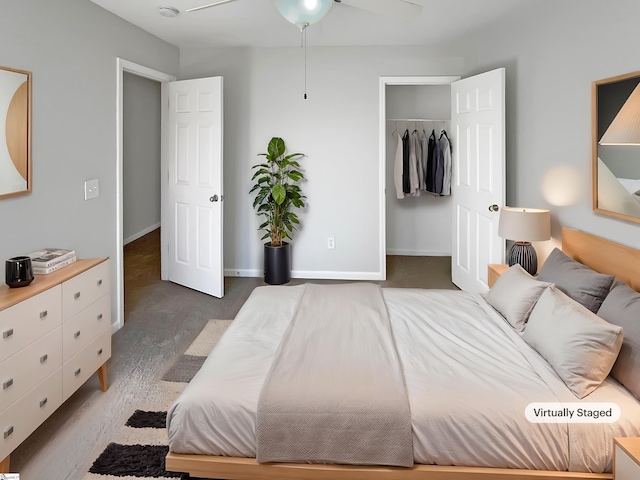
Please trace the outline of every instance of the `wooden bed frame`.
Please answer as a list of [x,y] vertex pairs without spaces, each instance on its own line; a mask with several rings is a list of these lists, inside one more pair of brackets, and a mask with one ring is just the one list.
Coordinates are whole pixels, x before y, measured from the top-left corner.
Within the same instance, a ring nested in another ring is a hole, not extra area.
[[[612,474],[602,474],[528,470],[447,466],[417,465],[409,469],[397,467],[271,463],[262,465],[252,458],[176,454],[170,452],[166,458],[166,467],[168,471],[187,472],[192,476],[204,478],[221,478],[227,480],[281,479],[286,480],[300,479],[305,480],[406,480],[569,480],[579,480],[613,479]],[[640,291],[640,251],[596,236],[575,230],[562,228],[563,251],[571,257],[599,272],[615,275],[618,279],[632,286],[636,291]]]

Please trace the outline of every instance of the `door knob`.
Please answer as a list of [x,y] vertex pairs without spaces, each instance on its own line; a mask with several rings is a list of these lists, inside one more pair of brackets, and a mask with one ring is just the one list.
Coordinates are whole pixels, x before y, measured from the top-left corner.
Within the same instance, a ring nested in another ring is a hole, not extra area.
[[488,208],[490,212],[497,212],[499,209],[498,205],[494,204],[488,207]]
[[218,200],[218,195],[212,195],[214,196],[210,197],[210,202],[217,202]]

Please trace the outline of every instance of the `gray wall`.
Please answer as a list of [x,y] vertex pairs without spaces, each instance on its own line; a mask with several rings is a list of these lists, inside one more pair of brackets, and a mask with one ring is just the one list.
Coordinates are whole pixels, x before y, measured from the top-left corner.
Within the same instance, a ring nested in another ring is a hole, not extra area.
[[[640,226],[591,212],[591,81],[638,70],[636,21],[640,14],[640,4],[635,0],[598,0],[540,0],[518,15],[509,16],[459,41],[433,50],[422,47],[309,48],[309,101],[302,101],[302,64],[300,48],[258,49],[177,49],[140,30],[86,0],[33,0],[5,3],[0,23],[0,40],[5,47],[0,54],[0,64],[33,72],[33,194],[0,201],[2,228],[0,260],[46,246],[73,247],[82,256],[115,256],[116,189],[115,98],[115,58],[120,57],[184,79],[222,74],[225,78],[225,262],[228,269],[253,274],[261,272],[261,251],[257,219],[251,207],[250,170],[272,135],[282,135],[292,150],[300,150],[309,156],[303,160],[309,180],[303,186],[310,200],[294,250],[294,269],[319,276],[379,271],[377,236],[378,80],[381,75],[473,74],[502,66],[507,68],[507,168],[508,204],[518,206],[550,207],[553,214],[553,235],[559,239],[560,225],[581,229],[640,248]],[[99,178],[101,197],[83,201],[83,181]],[[335,236],[337,250],[326,250],[327,236]]]
[[[33,190],[31,194],[0,201],[0,260],[44,247],[74,248],[80,257],[108,256],[115,260],[116,241],[116,56],[174,75],[178,68],[178,49],[137,28],[86,0],[29,0],[3,2],[3,12],[0,18],[0,64],[33,72],[32,132],[33,136]],[[94,200],[84,201],[83,181],[93,178],[100,180],[100,196]],[[112,261],[112,289],[115,293],[115,261]]]
[[[308,208],[300,215],[303,229],[295,235],[293,243],[293,275],[307,278],[376,278],[380,271],[379,203],[379,78],[388,75],[435,75],[460,73],[463,65],[462,59],[441,49],[432,50],[422,47],[319,47],[308,49],[308,101],[303,99],[303,65],[301,48],[182,49],[180,57],[180,78],[190,78],[220,75],[224,76],[224,179],[225,201],[224,223],[225,265],[228,274],[260,276],[263,272],[261,235],[257,230],[259,223],[252,206],[251,185],[251,166],[259,161],[257,154],[265,151],[271,136],[282,136],[291,152],[301,152],[307,155],[301,162],[308,180],[301,185],[308,198]],[[327,250],[327,239],[335,236],[336,250]]]
[[[459,46],[466,50],[469,63],[466,75],[505,65],[507,71],[507,154],[508,204],[514,206],[546,207],[552,210],[552,233],[557,244],[560,238],[560,227],[565,226],[587,231],[636,248],[640,247],[640,225],[593,213],[591,205],[591,90],[593,81],[639,70],[638,54],[637,19],[640,15],[640,3],[635,0],[562,0],[539,0],[518,15],[512,15],[460,41]],[[547,249],[555,244],[551,241]]]
[[160,99],[161,83],[124,72],[123,111],[123,236],[125,244],[130,242],[159,226],[161,214],[160,183],[161,134],[160,121],[161,116]]
[[[303,161],[309,180],[303,185],[310,204],[302,216],[303,229],[295,239],[293,269],[315,276],[378,272],[378,225],[376,195],[378,177],[374,169],[377,158],[378,77],[382,75],[470,75],[506,66],[507,150],[507,199],[510,206],[548,207],[552,212],[553,240],[537,246],[542,259],[559,242],[561,225],[576,228],[640,248],[640,225],[593,213],[591,205],[591,83],[595,80],[638,70],[636,19],[640,13],[640,3],[634,0],[613,0],[604,7],[601,0],[541,0],[459,40],[433,49],[418,47],[309,48],[309,101],[302,101],[302,65],[300,49],[182,49],[180,57],[180,77],[185,78],[213,75],[225,76],[225,263],[228,274],[260,275],[262,257],[256,220],[248,196],[250,169],[271,135],[282,135],[291,148],[308,154]],[[325,249],[327,236],[335,236],[337,248],[333,251]]]

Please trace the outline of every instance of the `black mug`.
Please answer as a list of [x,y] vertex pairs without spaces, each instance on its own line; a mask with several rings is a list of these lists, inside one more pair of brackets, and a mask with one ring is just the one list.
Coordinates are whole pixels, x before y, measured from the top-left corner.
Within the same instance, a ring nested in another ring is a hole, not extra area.
[[17,256],[19,257],[14,257],[6,261],[6,284],[10,287],[21,287],[29,285],[33,281],[34,277],[32,266],[31,258],[27,256]]

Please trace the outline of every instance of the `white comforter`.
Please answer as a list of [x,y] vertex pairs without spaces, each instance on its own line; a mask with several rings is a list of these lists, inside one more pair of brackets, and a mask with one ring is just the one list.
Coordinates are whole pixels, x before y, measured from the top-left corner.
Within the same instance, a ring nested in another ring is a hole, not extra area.
[[[640,436],[640,403],[625,389],[610,378],[583,402],[615,402],[621,407],[622,417],[616,424],[530,424],[525,417],[525,407],[532,402],[575,402],[579,401],[565,386],[546,361],[527,345],[481,297],[458,291],[384,288],[383,292],[405,377],[412,418],[414,462],[425,464],[603,472],[611,471],[612,436]],[[255,420],[259,394],[275,353],[302,291],[300,287],[258,287],[252,294],[201,369],[169,411],[167,419],[170,451],[178,453],[255,457]]]

